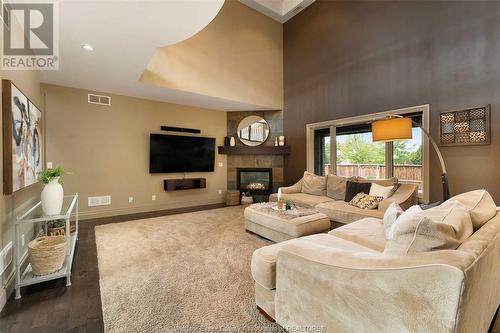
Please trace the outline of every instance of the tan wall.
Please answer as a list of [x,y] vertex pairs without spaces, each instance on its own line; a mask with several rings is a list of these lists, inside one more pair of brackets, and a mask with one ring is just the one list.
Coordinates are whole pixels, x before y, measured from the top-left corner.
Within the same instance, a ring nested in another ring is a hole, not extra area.
[[[226,132],[226,112],[207,110],[116,95],[112,95],[112,106],[100,106],[87,103],[87,95],[90,91],[43,84],[42,89],[45,96],[47,136],[47,160],[63,167],[72,174],[66,175],[64,182],[65,193],[80,193],[80,210],[84,217],[94,217],[208,204],[223,202],[225,197],[227,171],[226,166],[226,156],[216,155],[215,173],[188,173],[187,177],[207,177],[207,188],[165,193],[162,181],[167,178],[180,178],[183,174],[149,174],[149,133],[161,133],[160,126],[167,125],[202,129],[202,136],[217,138],[216,145],[222,145]],[[87,207],[87,197],[99,195],[112,195],[112,206]],[[132,204],[128,203],[128,196],[133,196],[135,200]],[[218,167],[217,162],[223,162],[224,167]],[[152,202],[152,195],[156,195],[157,200]],[[218,194],[219,189],[223,189],[223,195]]]
[[[0,250],[4,248],[10,242],[14,241],[14,220],[17,215],[39,199],[41,187],[38,183],[32,186],[18,191],[11,195],[1,195],[0,202]],[[39,74],[37,71],[0,71],[0,78],[10,80],[35,104],[42,109],[40,89]],[[25,235],[25,247],[21,250],[21,254],[25,254],[27,243],[33,235],[33,226],[25,226],[20,229],[20,233]],[[1,277],[0,275],[2,289],[6,285],[7,279],[12,271],[12,264]],[[2,154],[0,166],[0,175],[3,185],[3,156]],[[0,147],[3,143],[3,133],[0,125]],[[0,309],[2,305],[2,297],[5,297],[3,290],[0,290]]]
[[266,109],[283,109],[283,44],[282,25],[236,1],[226,1],[219,14],[204,30],[187,40],[176,44],[158,49],[153,56],[141,81],[166,87],[260,106]]

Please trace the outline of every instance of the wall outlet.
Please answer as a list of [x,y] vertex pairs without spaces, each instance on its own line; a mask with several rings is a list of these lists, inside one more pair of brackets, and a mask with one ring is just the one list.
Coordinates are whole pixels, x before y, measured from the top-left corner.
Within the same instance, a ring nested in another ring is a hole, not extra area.
[[53,167],[53,163],[51,162],[47,162],[47,168],[52,168]]
[[220,195],[222,194],[222,190],[220,188],[218,191],[219,196]]
[[218,166],[221,167],[225,166],[224,165],[223,162],[218,162]]
[[152,195],[152,201],[156,201],[156,195]]
[[25,236],[23,233],[21,236],[21,246],[24,247],[25,245]]
[[134,201],[134,197],[130,196],[128,200],[129,203],[133,203]]

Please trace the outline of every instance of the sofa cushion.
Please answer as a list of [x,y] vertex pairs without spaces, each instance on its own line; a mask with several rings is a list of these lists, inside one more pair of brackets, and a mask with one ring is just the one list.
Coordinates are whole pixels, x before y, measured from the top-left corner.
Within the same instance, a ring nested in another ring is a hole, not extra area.
[[330,220],[333,221],[346,224],[368,217],[383,218],[384,212],[376,209],[363,209],[352,206],[348,203],[343,201],[331,201],[327,202],[321,203],[315,206],[317,210],[329,216]]
[[319,176],[312,173],[305,171],[302,180],[302,187],[301,191],[303,193],[320,196],[326,196],[326,176]]
[[391,236],[388,240],[384,252],[389,253],[409,253],[433,251],[434,250],[455,249],[474,232],[470,216],[465,207],[460,202],[454,202],[444,206],[443,205],[423,211],[409,214],[402,214],[394,224],[391,232]]
[[287,241],[263,247],[254,251],[251,262],[251,270],[254,280],[263,287],[269,289],[276,289],[276,261],[278,253],[284,246],[293,242],[309,242],[319,246],[341,249],[350,251],[375,252],[369,248],[360,245],[328,234],[317,234]]
[[341,177],[334,175],[331,174],[327,176],[327,196],[333,199],[338,200],[344,200],[345,198],[346,189],[347,183],[348,180],[353,181],[356,179],[352,178]]
[[389,237],[390,231],[394,223],[397,219],[403,212],[402,208],[396,203],[394,202],[390,204],[390,205],[385,212],[383,217],[383,221],[385,238],[388,239]]
[[350,202],[357,194],[362,193],[369,194],[370,189],[371,187],[371,183],[361,183],[349,181],[347,181],[346,190],[346,194],[344,200],[346,202]]
[[496,215],[496,205],[493,199],[489,193],[485,190],[476,190],[457,195],[451,198],[447,201],[441,205],[446,205],[450,202],[457,201],[461,203],[469,213],[475,230],[479,229],[479,228]]
[[[304,207],[314,207],[321,203],[330,202],[334,200],[326,196],[320,196],[303,193],[292,193],[290,194],[282,194],[282,198],[285,200],[291,200],[295,204]],[[277,195],[273,194],[269,201],[277,201]]]
[[367,179],[362,177],[358,177],[357,180],[358,182],[363,183],[375,183],[382,186],[392,186],[396,187],[393,189],[396,190],[399,184],[398,178],[394,177],[386,179]]
[[384,234],[384,228],[382,220],[377,218],[364,218],[359,220],[335,229],[329,232],[329,234],[357,244],[364,247],[380,252],[384,251],[385,246],[387,241]]

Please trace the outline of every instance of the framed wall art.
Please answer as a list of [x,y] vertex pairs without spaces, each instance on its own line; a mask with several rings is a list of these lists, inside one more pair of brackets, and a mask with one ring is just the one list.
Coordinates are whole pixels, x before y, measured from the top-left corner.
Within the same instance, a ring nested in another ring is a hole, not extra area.
[[489,105],[453,111],[445,112],[440,114],[440,145],[445,146],[470,145],[482,145],[490,143],[490,105]]
[[3,189],[4,194],[10,194],[34,184],[38,182],[38,175],[43,169],[43,138],[42,115],[40,109],[36,106],[9,80],[2,80],[2,99],[3,141]]

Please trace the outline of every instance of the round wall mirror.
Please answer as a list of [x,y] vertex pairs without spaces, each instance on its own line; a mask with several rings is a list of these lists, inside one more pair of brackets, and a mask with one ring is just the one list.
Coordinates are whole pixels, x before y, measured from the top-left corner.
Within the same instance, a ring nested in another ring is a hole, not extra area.
[[270,132],[270,128],[267,122],[262,117],[258,116],[249,116],[240,121],[237,130],[237,134],[239,138],[242,143],[248,146],[256,146],[260,145],[266,141],[268,137]]

